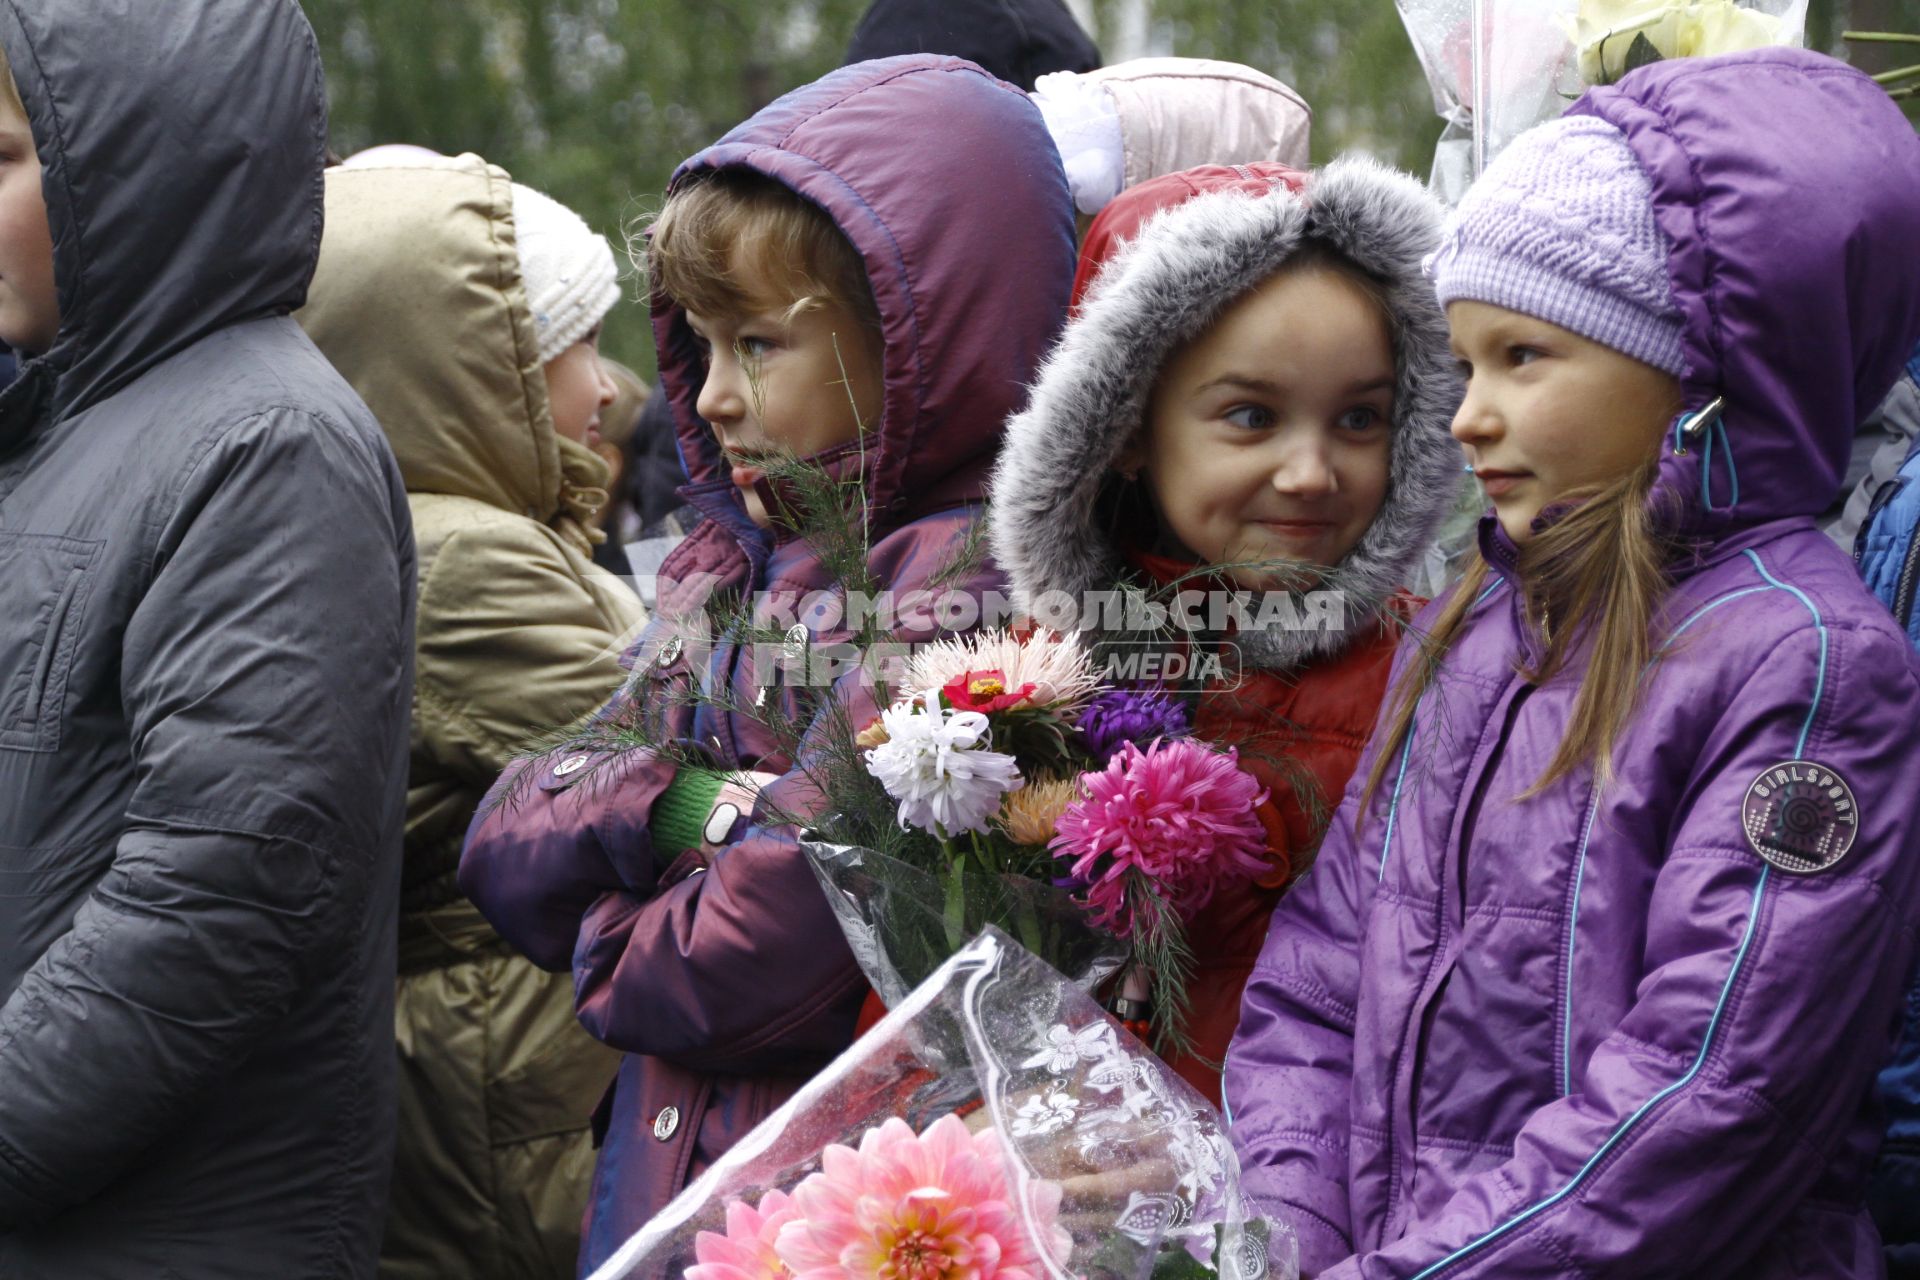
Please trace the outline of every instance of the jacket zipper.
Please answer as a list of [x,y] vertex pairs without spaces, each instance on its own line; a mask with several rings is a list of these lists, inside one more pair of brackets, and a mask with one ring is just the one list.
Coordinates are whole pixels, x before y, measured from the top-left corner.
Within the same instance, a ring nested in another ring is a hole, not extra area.
[[1905,552],[1893,602],[1893,612],[1904,631],[1910,627],[1916,592],[1916,585],[1920,583],[1920,527],[1910,531],[1909,542]]
[[[1493,777],[1505,755],[1519,711],[1536,687],[1525,683],[1514,694],[1504,711],[1495,748],[1475,781],[1462,824],[1452,891],[1456,910],[1447,911],[1447,886],[1443,883],[1439,907],[1440,925],[1436,939],[1436,956],[1450,967],[1413,1024],[1414,1041],[1408,1079],[1409,1144],[1417,1140],[1421,1086],[1428,1055],[1430,1034],[1442,998],[1452,976],[1451,968],[1456,958],[1447,954],[1453,938],[1464,936],[1467,888],[1467,862],[1478,817]],[[1390,1223],[1402,1196],[1399,1144],[1390,1135],[1390,1185],[1386,1217]]]
[[23,711],[23,721],[29,729],[39,721],[48,684],[51,679],[56,652],[62,640],[66,619],[84,576],[83,571],[75,567],[70,573],[47,625],[47,629]]
[[1468,858],[1475,827],[1495,770],[1504,758],[1518,714],[1537,686],[1523,683],[1508,704],[1504,714],[1495,754],[1491,757],[1477,782],[1463,821],[1459,845],[1457,896],[1458,917],[1455,925],[1463,931],[1466,911]]

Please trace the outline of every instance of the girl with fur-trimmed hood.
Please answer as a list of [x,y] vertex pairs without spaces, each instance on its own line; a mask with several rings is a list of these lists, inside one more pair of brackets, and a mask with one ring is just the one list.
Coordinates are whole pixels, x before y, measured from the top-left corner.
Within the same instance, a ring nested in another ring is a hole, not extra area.
[[[1082,252],[1080,280],[1094,282],[1043,370],[1028,410],[1013,419],[993,487],[993,550],[1023,601],[1063,591],[1077,600],[1131,578],[1143,585],[1246,593],[1247,606],[1219,646],[1227,674],[1196,693],[1196,734],[1234,748],[1268,792],[1261,810],[1271,867],[1258,879],[1217,895],[1187,927],[1196,956],[1185,1028],[1191,1047],[1172,1056],[1176,1070],[1218,1103],[1220,1063],[1237,1022],[1241,993],[1282,890],[1309,862],[1376,716],[1409,600],[1400,589],[1450,500],[1462,466],[1446,427],[1458,397],[1444,322],[1419,263],[1436,241],[1442,210],[1412,179],[1356,158],[1308,176],[1274,164],[1194,169],[1133,187],[1100,214]],[[1289,587],[1331,593],[1296,610],[1260,607]]]

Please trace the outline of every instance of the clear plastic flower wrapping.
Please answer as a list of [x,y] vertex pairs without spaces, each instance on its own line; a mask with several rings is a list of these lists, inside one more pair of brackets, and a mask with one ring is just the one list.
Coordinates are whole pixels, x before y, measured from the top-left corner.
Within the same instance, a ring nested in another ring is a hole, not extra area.
[[[1627,20],[1688,7],[1687,0],[1395,0],[1433,92],[1435,112],[1448,122],[1436,150],[1431,187],[1447,204],[1456,204],[1479,172],[1522,132],[1561,113],[1586,87],[1581,78],[1581,51],[1571,31],[1583,13]],[[1736,6],[1778,20],[1780,43],[1801,42],[1808,0],[1739,0]]]
[[1092,991],[1119,970],[1127,956],[1126,944],[1091,925],[1086,911],[1063,888],[1011,875],[984,873],[943,880],[930,872],[869,849],[803,839],[800,845],[864,975],[888,1009],[898,1006],[950,956],[985,926],[997,926],[1084,990]]
[[1225,1280],[1297,1280],[1297,1243],[1289,1225],[1257,1217],[1240,1195],[1238,1165],[1220,1114],[1068,979],[990,926],[955,954],[853,1046],[743,1140],[614,1254],[592,1280],[678,1280],[697,1260],[699,1233],[724,1233],[730,1204],[758,1203],[769,1190],[791,1191],[822,1167],[822,1152],[833,1143],[856,1148],[867,1133],[896,1116],[918,1133],[955,1114],[974,1132],[997,1131],[1008,1201],[1040,1262],[1032,1274],[1054,1280],[1127,1280],[1217,1274]]

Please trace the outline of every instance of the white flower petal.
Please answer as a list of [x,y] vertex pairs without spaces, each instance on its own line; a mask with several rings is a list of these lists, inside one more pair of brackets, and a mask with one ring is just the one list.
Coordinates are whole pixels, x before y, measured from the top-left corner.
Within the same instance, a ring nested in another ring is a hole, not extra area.
[[1069,708],[1085,703],[1100,688],[1090,655],[1077,634],[1060,635],[1041,630],[1023,642],[1004,629],[981,632],[967,639],[942,641],[922,647],[910,663],[910,679],[916,687],[938,689],[969,671],[997,670],[1004,674],[1009,690],[1031,683],[1036,686],[1032,703]]
[[898,820],[904,828],[910,826],[950,838],[962,831],[986,831],[1006,792],[1024,785],[1013,757],[981,748],[989,739],[990,721],[981,713],[949,711],[940,707],[936,695],[929,694],[888,709],[882,716],[890,739],[866,754],[867,769],[899,804]]

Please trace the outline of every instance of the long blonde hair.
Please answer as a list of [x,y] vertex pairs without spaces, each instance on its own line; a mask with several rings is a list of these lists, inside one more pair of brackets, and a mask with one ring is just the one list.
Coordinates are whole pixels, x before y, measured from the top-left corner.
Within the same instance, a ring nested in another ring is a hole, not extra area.
[[[1554,504],[1569,511],[1519,546],[1518,577],[1526,622],[1542,642],[1538,664],[1518,667],[1523,678],[1540,685],[1564,671],[1577,652],[1587,652],[1570,724],[1547,768],[1523,795],[1536,794],[1581,766],[1591,765],[1598,787],[1611,781],[1613,747],[1634,711],[1655,646],[1654,630],[1669,583],[1670,542],[1660,531],[1668,521],[1648,504],[1659,462],[1656,456],[1610,484],[1568,495]],[[1363,812],[1412,728],[1417,705],[1439,672],[1484,587],[1489,568],[1478,552],[1409,662],[1394,693],[1388,727],[1369,774],[1361,808]]]

